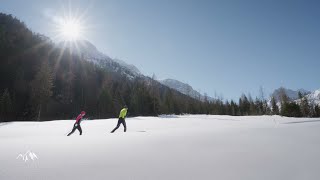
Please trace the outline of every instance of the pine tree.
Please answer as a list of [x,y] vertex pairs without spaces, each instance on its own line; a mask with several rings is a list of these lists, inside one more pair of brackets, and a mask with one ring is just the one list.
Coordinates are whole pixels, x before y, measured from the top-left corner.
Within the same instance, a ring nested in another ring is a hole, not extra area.
[[281,108],[281,115],[289,117],[301,117],[301,111],[300,107],[297,103],[293,102],[287,102],[285,106]]
[[298,97],[300,100],[304,97],[303,96],[301,92],[300,90],[298,93]]
[[305,97],[304,96],[301,100],[300,107],[302,116],[305,117],[309,117],[311,114],[310,108],[311,109],[307,98]]
[[272,113],[271,109],[268,105],[267,100],[264,100],[263,103],[264,110],[263,114],[266,115],[271,115]]
[[156,79],[157,79],[154,73],[151,80],[151,91],[152,97],[153,113],[151,114],[156,115],[158,115],[160,110],[159,109],[159,103],[160,95],[158,85]]
[[256,114],[257,115],[262,115],[263,113],[263,103],[260,99],[256,98],[255,102],[254,106],[255,104]]
[[166,114],[170,114],[174,113],[174,108],[173,95],[171,89],[168,89],[165,94],[164,97],[164,101],[162,109],[163,109],[162,111]]
[[239,103],[240,115],[245,116],[249,115],[250,111],[250,103],[246,95],[244,94],[243,93],[239,100]]
[[314,112],[313,116],[316,117],[320,117],[320,106],[319,105],[315,105],[314,108]]
[[274,115],[279,115],[279,108],[274,97],[271,98],[272,113]]
[[230,104],[231,106],[231,115],[234,116],[238,115],[238,108],[236,103],[235,103],[232,99]]
[[225,106],[225,114],[227,115],[231,115],[231,105],[228,100],[227,100],[224,106]]
[[52,77],[51,70],[47,62],[46,61],[42,63],[42,64],[34,79],[31,83],[31,91],[32,103],[35,108],[37,114],[36,116],[38,121],[40,121],[42,107],[47,103],[52,94],[53,81]]
[[98,118],[107,118],[109,114],[110,117],[111,116],[113,108],[112,103],[112,99],[110,94],[108,90],[106,89],[104,89],[101,93],[99,97],[98,104]]
[[280,99],[281,105],[280,114],[283,116],[288,116],[289,113],[290,115],[290,110],[288,109],[289,103],[289,98],[286,93],[284,88],[282,86],[280,89]]
[[4,120],[8,118],[12,115],[13,111],[13,107],[12,103],[13,105],[8,89],[5,89],[1,97],[0,98],[0,118],[1,116],[0,120]]

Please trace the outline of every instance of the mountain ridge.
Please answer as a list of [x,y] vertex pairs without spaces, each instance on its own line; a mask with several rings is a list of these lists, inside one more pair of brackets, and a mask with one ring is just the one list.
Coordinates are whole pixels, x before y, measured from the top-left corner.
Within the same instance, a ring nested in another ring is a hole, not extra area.
[[287,95],[290,100],[295,100],[299,99],[299,93],[300,91],[303,95],[307,95],[311,93],[311,91],[307,90],[301,88],[297,90],[293,90],[288,88],[281,87],[276,89],[275,89],[271,95],[270,96],[270,100],[273,96],[277,102],[279,102],[281,98],[281,94],[284,93]]
[[121,74],[125,75],[131,79],[135,78],[136,77],[142,76],[142,75],[139,69],[135,66],[131,64],[129,64],[122,60],[118,59],[114,59],[105,54],[98,50],[94,44],[87,40],[76,40],[78,41],[71,42],[65,41],[57,43],[60,48],[69,48],[70,52],[74,54],[76,54],[82,57],[87,61],[91,62],[102,67],[116,72],[120,72]]
[[199,92],[195,90],[194,90],[192,86],[186,83],[184,83],[178,80],[174,79],[172,79],[168,78],[168,79],[159,80],[159,82],[169,87],[178,91],[195,99],[197,99],[203,101],[211,101],[214,99],[211,97],[203,95]]

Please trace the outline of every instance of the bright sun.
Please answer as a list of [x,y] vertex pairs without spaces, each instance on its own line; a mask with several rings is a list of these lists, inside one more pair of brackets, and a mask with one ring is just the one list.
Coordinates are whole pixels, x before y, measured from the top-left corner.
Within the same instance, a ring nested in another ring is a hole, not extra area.
[[61,11],[48,11],[47,16],[52,20],[51,27],[53,37],[54,41],[61,42],[70,43],[76,45],[82,40],[87,39],[89,31],[93,30],[92,29],[92,25],[91,27],[89,21],[88,9],[72,9],[71,5],[69,2],[69,7],[65,7],[62,3],[62,7]]
[[81,38],[83,32],[83,28],[81,24],[81,23],[74,19],[68,19],[70,18],[66,19],[65,19],[60,22],[58,28],[59,33],[62,37],[64,40],[73,41],[77,40]]

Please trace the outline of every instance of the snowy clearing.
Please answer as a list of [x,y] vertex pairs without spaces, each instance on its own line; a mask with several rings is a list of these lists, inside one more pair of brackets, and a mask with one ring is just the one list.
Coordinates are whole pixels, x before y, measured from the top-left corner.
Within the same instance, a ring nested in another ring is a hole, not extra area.
[[[23,179],[38,180],[91,179],[134,180],[169,179],[176,180],[180,179],[237,180],[299,180],[303,179],[314,180],[320,179],[320,119],[296,118],[287,118],[276,116],[262,116],[238,117],[224,116],[187,115],[183,116],[139,117],[125,119],[129,130],[124,134],[122,125],[114,134],[109,133],[116,125],[118,119],[96,120],[82,121],[83,136],[79,136],[79,131],[68,137],[65,135],[72,129],[74,120],[65,120],[46,122],[13,122],[0,124],[0,180],[19,180]],[[34,158],[26,161],[16,157],[27,154]]]

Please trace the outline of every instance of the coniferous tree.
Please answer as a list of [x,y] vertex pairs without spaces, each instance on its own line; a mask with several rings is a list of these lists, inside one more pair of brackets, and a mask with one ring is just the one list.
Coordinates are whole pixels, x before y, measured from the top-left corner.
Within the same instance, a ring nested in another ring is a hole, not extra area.
[[300,90],[298,93],[298,98],[301,100],[303,97],[303,95]]
[[290,110],[288,109],[291,109],[287,106],[289,106],[289,98],[286,93],[284,88],[282,86],[280,89],[280,94],[279,96],[281,97],[279,97],[281,105],[280,113],[282,116],[286,116],[289,112],[290,114]]
[[230,115],[231,113],[231,105],[228,100],[227,100],[225,104],[224,103],[225,109],[225,113],[226,115]]
[[6,120],[7,122],[8,118],[10,118],[12,117],[13,109],[13,103],[11,99],[10,94],[8,89],[5,89],[3,93],[0,97],[0,121]]
[[45,60],[42,64],[34,79],[31,83],[31,91],[32,103],[35,108],[37,115],[36,113],[36,118],[39,122],[41,115],[42,107],[45,106],[52,94],[53,81],[52,78],[51,70],[48,64]]
[[169,89],[165,94],[163,108],[164,113],[166,114],[170,114],[174,113],[173,97],[171,90]]
[[279,115],[279,108],[275,99],[275,97],[272,97],[271,99],[272,113],[274,115]]
[[300,105],[301,113],[303,117],[310,117],[311,115],[311,110],[310,112],[311,107],[310,106],[307,98],[306,97],[302,97],[304,98],[300,99],[301,101]]
[[244,94],[243,93],[239,100],[239,103],[240,115],[245,116],[249,115],[250,111],[250,103],[246,95]]
[[263,114],[268,115],[272,114],[271,109],[268,105],[267,100],[264,100],[263,103]]
[[315,105],[314,107],[314,111],[313,116],[316,117],[320,117],[320,106],[319,105]]
[[256,107],[251,95],[250,93],[248,96],[249,106],[248,115],[256,115]]
[[113,107],[112,100],[111,96],[108,90],[106,89],[104,89],[101,93],[99,97],[98,104],[98,118],[106,118],[112,116]]
[[238,115],[238,107],[236,103],[232,100],[231,101],[230,105],[231,107],[231,114],[230,115],[234,116]]
[[263,110],[264,106],[263,108],[263,103],[260,99],[256,98],[255,102],[254,106],[255,104],[256,114],[257,115],[262,115],[263,114]]
[[293,102],[288,102],[281,110],[281,115],[289,117],[301,117],[301,111],[300,107],[297,103]]
[[154,115],[158,115],[160,110],[159,108],[160,108],[159,102],[160,96],[159,89],[155,74],[153,74],[151,81],[151,90],[152,100],[153,110],[152,114]]

